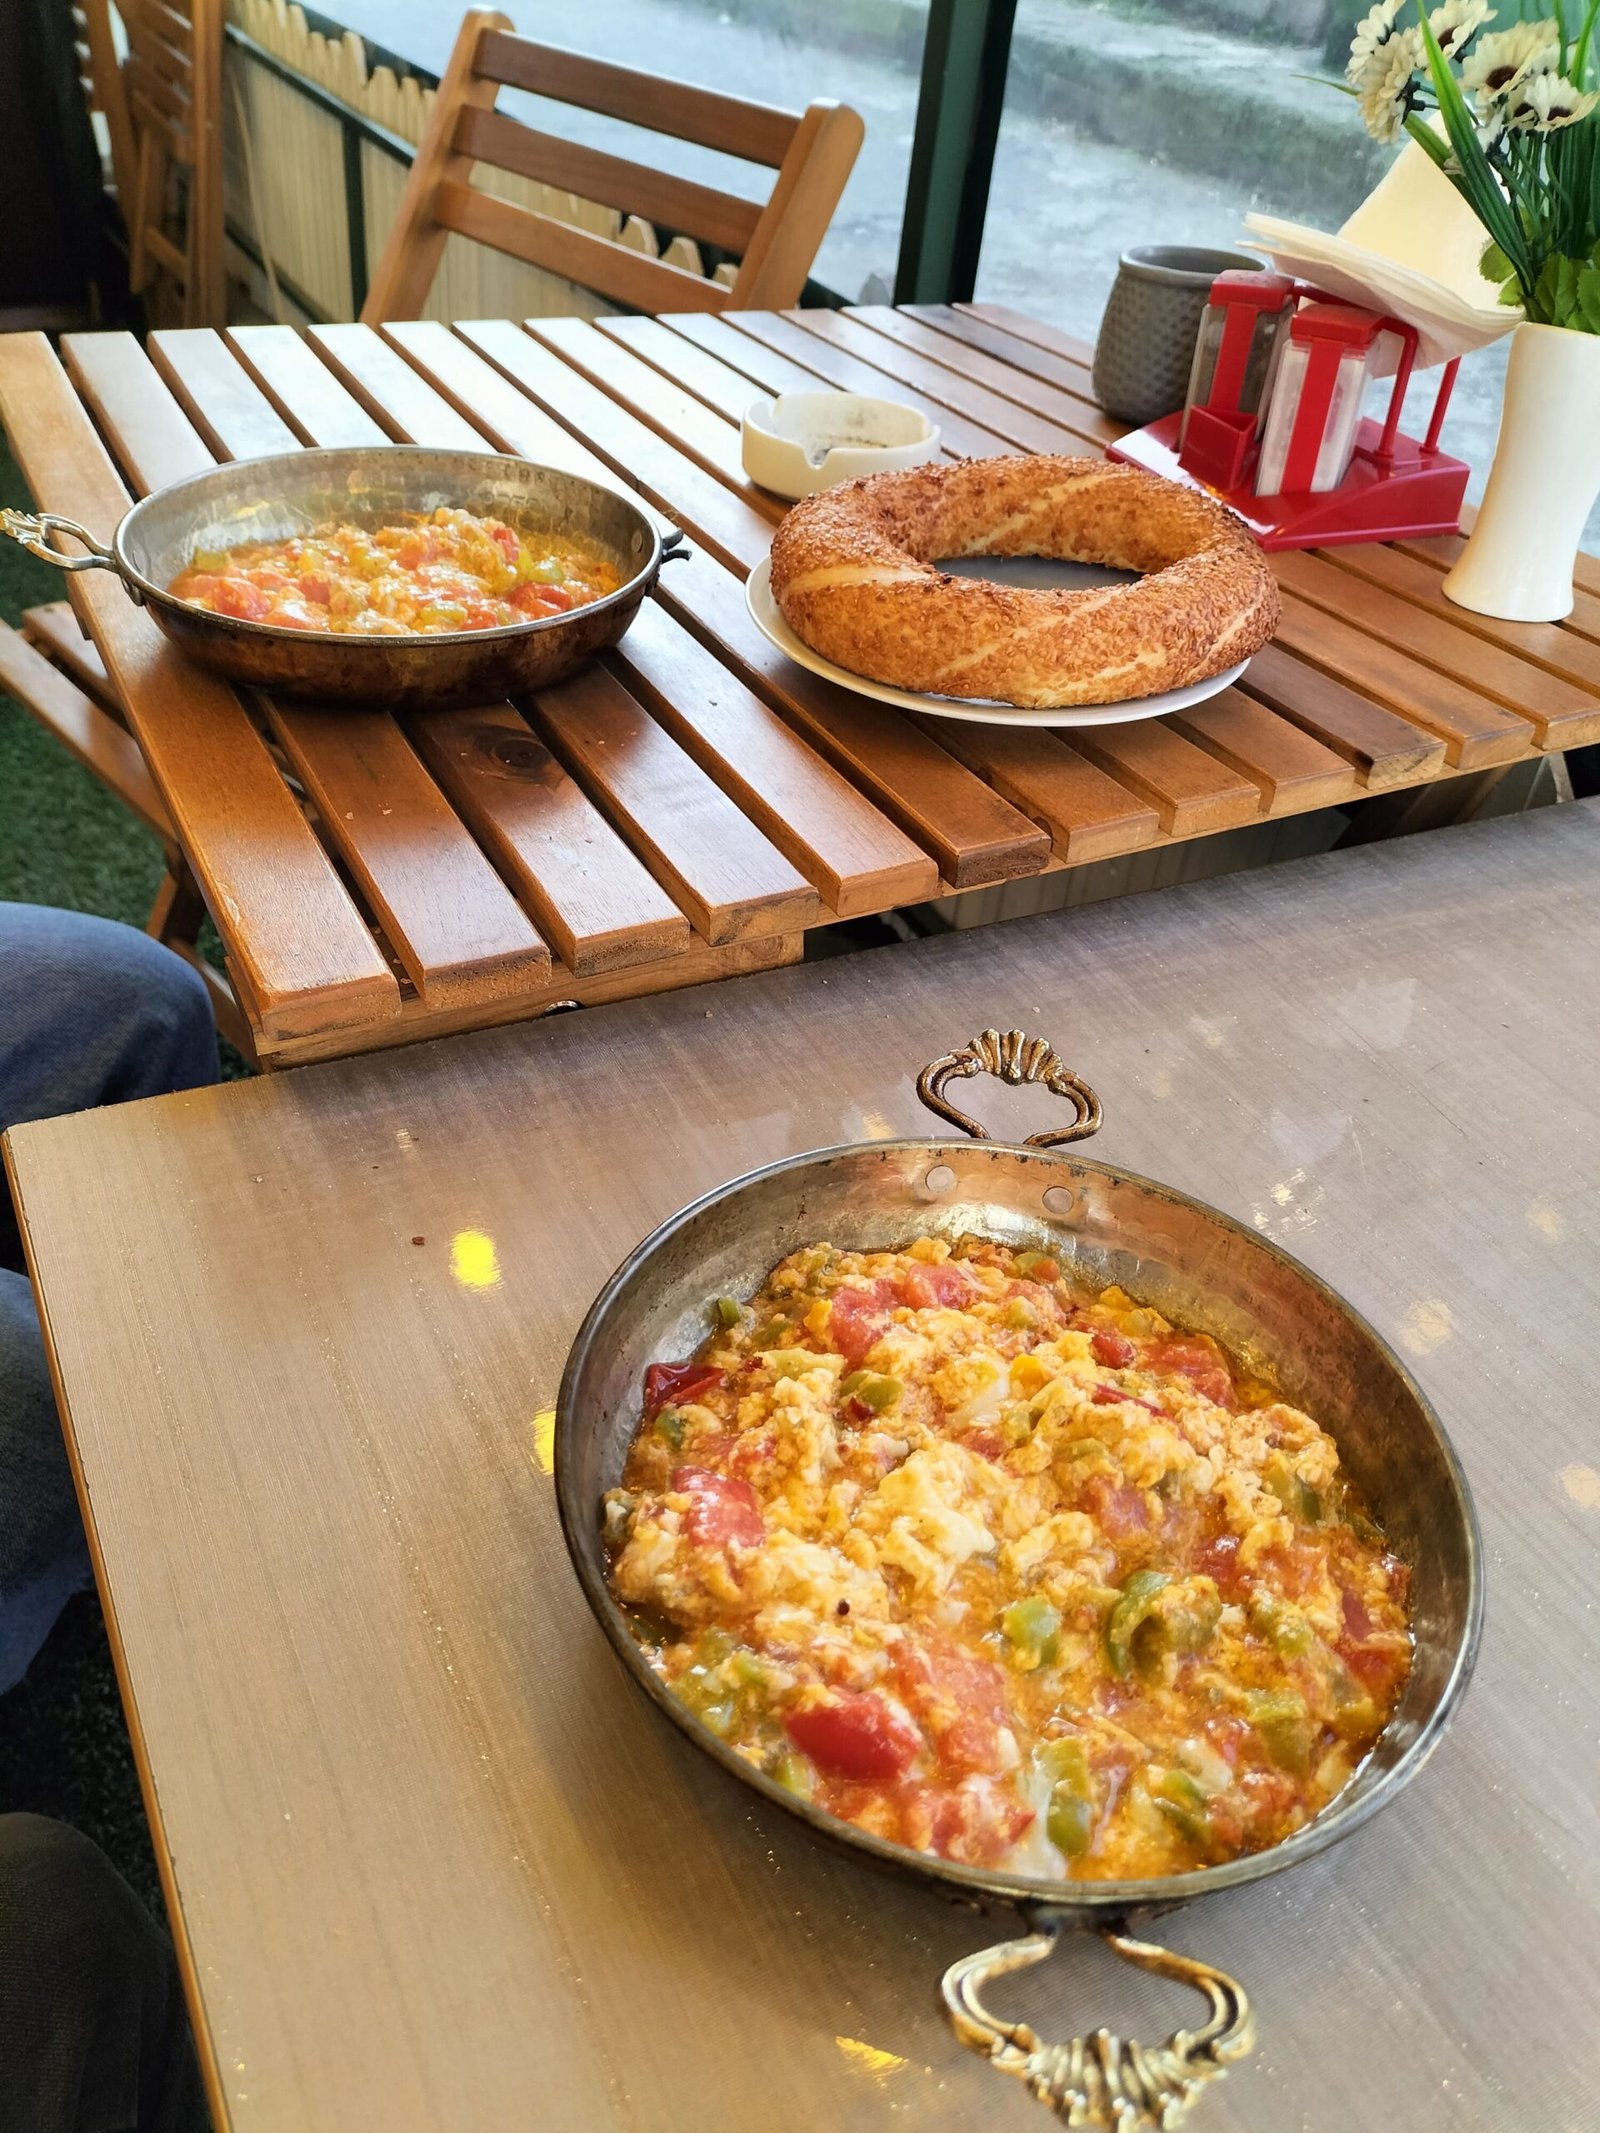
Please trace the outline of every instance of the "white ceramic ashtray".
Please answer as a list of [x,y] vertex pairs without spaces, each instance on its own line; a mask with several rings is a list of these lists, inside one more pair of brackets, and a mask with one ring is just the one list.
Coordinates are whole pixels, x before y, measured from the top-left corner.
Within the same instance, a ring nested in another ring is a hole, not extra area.
[[889,401],[845,392],[789,393],[753,403],[742,423],[742,460],[750,480],[782,497],[796,499],[854,478],[920,465],[938,456],[940,429],[915,409]]

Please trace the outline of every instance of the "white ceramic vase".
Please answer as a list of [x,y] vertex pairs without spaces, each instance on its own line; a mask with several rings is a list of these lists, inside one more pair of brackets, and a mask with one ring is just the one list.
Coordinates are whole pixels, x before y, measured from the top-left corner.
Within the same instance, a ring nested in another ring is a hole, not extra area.
[[1524,322],[1515,329],[1507,372],[1498,443],[1485,495],[1463,555],[1444,580],[1444,592],[1458,605],[1500,619],[1535,622],[1560,620],[1572,611],[1574,564],[1585,523],[1600,491],[1600,335]]

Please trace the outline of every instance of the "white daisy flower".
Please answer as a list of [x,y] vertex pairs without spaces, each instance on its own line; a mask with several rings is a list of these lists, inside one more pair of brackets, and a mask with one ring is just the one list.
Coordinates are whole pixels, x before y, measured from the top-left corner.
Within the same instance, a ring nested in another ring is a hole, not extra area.
[[1561,48],[1559,30],[1554,20],[1548,20],[1518,23],[1509,28],[1482,36],[1463,64],[1461,78],[1463,90],[1474,99],[1480,112],[1487,113],[1494,103],[1526,79],[1558,68]]
[[1520,82],[1507,100],[1507,124],[1512,130],[1549,133],[1584,119],[1600,104],[1600,91],[1580,92],[1576,85],[1559,74],[1538,73]]
[[1433,9],[1429,17],[1430,26],[1441,49],[1447,57],[1459,53],[1494,12],[1489,0],[1444,0],[1444,4]]
[[1424,57],[1419,30],[1412,29],[1392,35],[1371,63],[1360,93],[1360,110],[1369,135],[1384,144],[1399,140],[1407,116],[1418,103],[1414,77]]
[[1375,61],[1383,53],[1395,34],[1395,21],[1404,0],[1378,0],[1358,24],[1353,37],[1346,69],[1346,79],[1353,87],[1364,88]]

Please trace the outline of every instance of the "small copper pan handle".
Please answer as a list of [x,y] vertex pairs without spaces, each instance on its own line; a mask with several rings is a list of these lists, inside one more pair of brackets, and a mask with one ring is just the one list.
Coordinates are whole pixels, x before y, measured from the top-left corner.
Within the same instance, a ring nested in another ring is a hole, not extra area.
[[1102,1123],[1101,1103],[1091,1088],[1064,1065],[1051,1045],[1043,1038],[1031,1038],[1016,1029],[1002,1034],[991,1027],[960,1050],[946,1054],[926,1067],[918,1077],[917,1092],[923,1103],[938,1116],[976,1140],[993,1138],[985,1127],[949,1102],[944,1093],[947,1083],[986,1072],[1010,1084],[1040,1083],[1074,1107],[1073,1125],[1028,1136],[1024,1146],[1047,1148],[1082,1140],[1096,1132]]
[[1163,2046],[1151,2048],[1101,2029],[1059,2045],[1042,2044],[1029,2025],[1004,2021],[984,2005],[979,1994],[989,1980],[1048,1959],[1062,1937],[1061,1921],[1045,1915],[1025,1938],[998,1944],[961,1959],[946,1972],[941,1986],[946,2009],[961,2042],[1000,2069],[1023,2080],[1032,2094],[1068,2126],[1104,2129],[1104,2133],[1139,2133],[1139,2129],[1175,2127],[1182,2122],[1202,2088],[1254,2048],[1253,2017],[1243,1988],[1213,1966],[1110,1929],[1101,1929],[1101,1939],[1122,1960],[1200,1991],[1209,2003],[1210,2016],[1198,2029],[1178,2029]]
[[[0,530],[36,557],[71,572],[100,568],[119,569],[113,552],[76,521],[51,513],[33,514],[6,508],[0,510]],[[87,552],[81,555],[68,553],[57,545],[57,535],[65,535],[81,543]]]

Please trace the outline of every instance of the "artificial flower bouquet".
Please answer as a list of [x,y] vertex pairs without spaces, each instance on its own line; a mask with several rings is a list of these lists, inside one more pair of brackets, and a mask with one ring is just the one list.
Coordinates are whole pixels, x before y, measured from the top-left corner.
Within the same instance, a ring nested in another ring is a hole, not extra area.
[[[1580,0],[1582,13],[1570,35],[1564,15],[1492,29],[1490,0],[1446,0],[1430,9],[1417,0],[1415,23],[1400,22],[1408,0],[1378,0],[1356,28],[1346,78],[1373,137],[1391,143],[1404,131],[1427,152],[1468,202],[1488,236],[1481,271],[1530,322],[1600,335],[1600,89],[1595,88],[1598,0]],[[1442,136],[1426,114],[1436,110],[1443,122]]]

